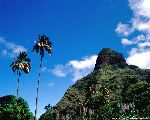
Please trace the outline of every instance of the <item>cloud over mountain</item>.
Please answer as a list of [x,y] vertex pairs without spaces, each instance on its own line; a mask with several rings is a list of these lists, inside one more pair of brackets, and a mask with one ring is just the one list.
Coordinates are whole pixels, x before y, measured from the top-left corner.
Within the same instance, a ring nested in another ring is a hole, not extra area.
[[[133,64],[138,66],[142,68],[150,68],[150,60],[148,57],[150,54],[149,52],[150,48],[149,49],[150,43],[150,6],[150,0],[129,0],[129,6],[133,13],[133,17],[130,20],[130,22],[124,23],[119,22],[115,31],[122,36],[121,41],[121,43],[125,46],[131,46],[130,52],[129,54],[129,58],[128,56],[127,61],[129,64]],[[137,60],[137,59],[140,60],[138,63]],[[141,61],[143,63],[143,65],[141,65]],[[132,37],[133,36],[135,37]]]
[[79,79],[86,76],[88,74],[94,70],[94,68],[96,61],[97,55],[93,55],[91,56],[85,57],[81,60],[71,60],[67,63],[63,65],[62,64],[60,65],[56,65],[52,71],[54,75],[58,76],[59,77],[65,77],[71,75],[72,79],[73,83],[74,82]]

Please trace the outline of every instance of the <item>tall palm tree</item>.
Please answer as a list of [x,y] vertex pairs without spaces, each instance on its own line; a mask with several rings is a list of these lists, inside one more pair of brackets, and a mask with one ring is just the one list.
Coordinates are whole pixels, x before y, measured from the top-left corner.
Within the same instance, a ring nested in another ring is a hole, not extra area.
[[17,60],[14,62],[12,62],[12,64],[10,66],[15,74],[16,72],[18,76],[18,85],[16,95],[18,99],[18,94],[20,83],[20,78],[22,70],[25,74],[28,74],[31,68],[30,64],[30,60],[31,59],[27,58],[27,53],[25,51],[21,51],[23,52],[20,52],[18,56],[14,58]]
[[50,54],[51,54],[52,47],[52,43],[50,42],[48,37],[44,35],[39,35],[39,41],[36,41],[34,47],[33,45],[33,50],[31,51],[35,51],[37,53],[41,52],[40,53],[40,68],[38,76],[38,83],[36,84],[38,84],[36,92],[36,103],[35,116],[35,120],[36,120],[36,116],[38,107],[38,96],[40,81],[40,75],[42,67],[42,60],[44,56],[44,51],[47,51],[49,55]]

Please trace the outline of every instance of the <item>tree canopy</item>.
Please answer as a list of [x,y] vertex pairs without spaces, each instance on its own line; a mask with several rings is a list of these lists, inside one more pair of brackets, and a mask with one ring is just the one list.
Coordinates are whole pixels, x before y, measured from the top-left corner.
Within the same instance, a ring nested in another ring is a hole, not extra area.
[[33,120],[33,115],[30,111],[28,104],[24,99],[20,97],[17,100],[17,97],[12,95],[8,95],[6,96],[0,97],[0,120]]

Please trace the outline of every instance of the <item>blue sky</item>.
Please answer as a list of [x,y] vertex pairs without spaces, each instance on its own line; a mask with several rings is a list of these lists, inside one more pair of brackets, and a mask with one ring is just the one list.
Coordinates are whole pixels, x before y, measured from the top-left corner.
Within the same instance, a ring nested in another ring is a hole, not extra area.
[[34,41],[38,39],[37,35],[44,34],[48,36],[53,43],[52,54],[51,56],[47,55],[44,56],[40,88],[39,108],[38,115],[44,112],[44,106],[48,104],[54,105],[61,99],[68,87],[74,83],[78,79],[85,76],[93,70],[96,58],[101,49],[105,47],[108,47],[123,53],[126,58],[128,63],[137,65],[142,68],[150,68],[150,57],[148,59],[150,42],[150,4],[149,0],[98,0],[31,0],[17,0],[13,1],[9,0],[0,0],[0,58],[1,62],[0,73],[0,96],[11,94],[16,95],[17,80],[17,76],[13,74],[9,66],[13,60],[12,56],[16,55],[21,50],[27,51],[30,58],[32,67],[31,72],[27,75],[22,74],[21,79],[21,84],[19,94],[19,96],[25,98],[28,102],[32,111],[35,109],[35,97],[40,56],[31,52]]

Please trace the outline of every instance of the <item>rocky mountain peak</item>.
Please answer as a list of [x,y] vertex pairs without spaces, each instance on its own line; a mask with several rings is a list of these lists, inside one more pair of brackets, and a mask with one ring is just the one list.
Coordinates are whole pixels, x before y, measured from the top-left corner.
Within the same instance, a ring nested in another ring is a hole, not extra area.
[[116,68],[123,68],[127,66],[126,60],[125,59],[122,54],[110,49],[111,48],[103,48],[101,52],[99,53],[97,58],[96,63],[94,70],[96,70],[100,69],[105,65],[110,65]]
[[[130,116],[134,115],[137,116],[141,115],[142,118],[149,115],[149,111],[150,101],[149,103],[150,95],[149,93],[150,89],[150,83],[149,85],[150,77],[150,70],[146,69],[143,70],[137,67],[132,65],[128,65],[122,54],[112,50],[108,48],[104,48],[98,55],[95,67],[95,71],[94,71],[85,77],[79,80],[73,85],[69,87],[60,101],[53,107],[47,111],[41,116],[39,120],[79,120],[83,119],[103,120],[115,118],[116,119],[122,119],[122,116],[126,116],[126,115]],[[132,110],[137,111],[133,114]],[[98,69],[105,69],[104,71]],[[119,71],[118,68],[122,68]]]

